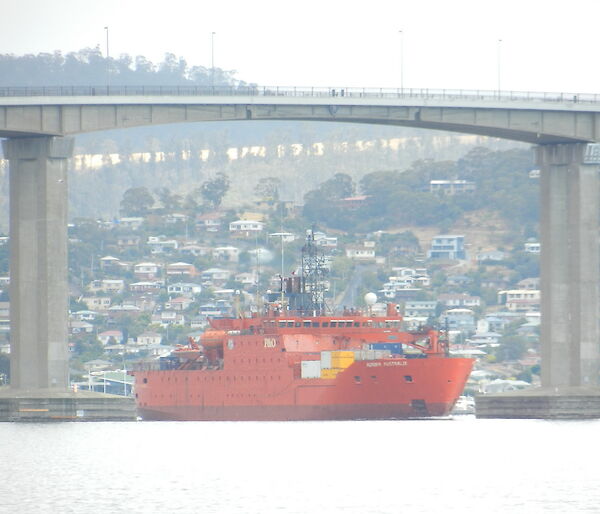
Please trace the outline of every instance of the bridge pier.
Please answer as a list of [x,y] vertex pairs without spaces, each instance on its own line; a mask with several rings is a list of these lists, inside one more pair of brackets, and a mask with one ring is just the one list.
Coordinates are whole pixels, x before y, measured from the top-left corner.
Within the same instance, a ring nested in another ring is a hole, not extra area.
[[478,396],[477,401],[477,417],[535,418],[561,418],[600,417],[600,327],[599,323],[600,283],[600,251],[598,238],[600,203],[598,159],[593,156],[594,145],[571,143],[542,145],[537,148],[537,160],[541,170],[540,194],[541,198],[540,232],[541,248],[541,313],[542,381],[541,388],[495,395]]
[[10,199],[10,273],[11,387],[0,389],[0,420],[17,419],[69,419],[86,418],[85,410],[104,420],[108,411],[89,394],[84,395],[86,408],[82,409],[83,395],[69,391],[67,218],[68,210],[67,181],[68,160],[73,154],[74,139],[58,137],[12,138],[3,142],[4,154],[9,161]]

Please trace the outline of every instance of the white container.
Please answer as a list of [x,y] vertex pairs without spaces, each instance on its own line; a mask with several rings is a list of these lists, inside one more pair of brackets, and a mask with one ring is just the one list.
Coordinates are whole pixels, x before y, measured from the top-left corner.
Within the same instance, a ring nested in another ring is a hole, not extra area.
[[321,354],[321,362],[320,360],[321,365],[321,369],[331,369],[331,351],[322,351]]
[[305,379],[312,378],[320,378],[321,374],[321,361],[301,361],[301,378]]

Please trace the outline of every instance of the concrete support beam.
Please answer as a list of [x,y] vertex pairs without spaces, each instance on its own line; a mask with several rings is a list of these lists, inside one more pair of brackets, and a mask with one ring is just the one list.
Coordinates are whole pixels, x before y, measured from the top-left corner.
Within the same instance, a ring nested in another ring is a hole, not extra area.
[[68,339],[67,318],[68,310],[67,239],[67,159],[72,156],[74,142],[73,138],[47,137],[3,140],[4,153],[9,162],[10,190],[10,255],[11,351],[11,388],[21,390],[66,390],[68,386]]
[[598,236],[600,205],[599,177],[600,145],[576,143],[538,146],[537,158],[541,171],[541,309],[542,383],[540,388],[476,397],[476,415],[480,418],[535,418],[560,419],[600,418],[600,343],[599,310],[600,254]]
[[600,267],[598,239],[599,191],[598,164],[586,160],[586,144],[541,145],[538,149],[538,163],[541,168],[541,228],[542,360],[542,387],[580,386],[600,386],[600,356],[599,295]]

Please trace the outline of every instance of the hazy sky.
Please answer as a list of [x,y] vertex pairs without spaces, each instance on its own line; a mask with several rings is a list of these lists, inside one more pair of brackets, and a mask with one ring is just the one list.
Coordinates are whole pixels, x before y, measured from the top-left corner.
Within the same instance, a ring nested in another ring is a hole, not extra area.
[[97,45],[106,52],[106,32],[103,27],[108,26],[110,55],[144,55],[157,63],[167,51],[183,57],[190,63],[211,66],[211,32],[215,31],[214,42],[215,66],[237,71],[236,78],[264,85],[399,87],[402,75],[404,87],[429,88],[497,89],[499,74],[501,89],[600,93],[600,32],[597,28],[600,17],[600,0],[409,0],[295,0],[228,0],[221,1],[153,0],[2,0],[0,16],[0,53],[16,54],[76,50]]

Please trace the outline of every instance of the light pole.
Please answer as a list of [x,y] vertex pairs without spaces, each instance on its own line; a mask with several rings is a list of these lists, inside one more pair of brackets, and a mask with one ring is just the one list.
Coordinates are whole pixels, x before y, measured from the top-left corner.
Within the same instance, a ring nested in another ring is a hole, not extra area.
[[211,85],[213,89],[213,93],[214,91],[214,76],[215,72],[214,63],[214,37],[216,33],[215,31],[211,32]]
[[498,98],[500,98],[501,86],[501,47],[502,39],[498,39],[497,42],[497,84]]
[[110,74],[109,53],[109,27],[105,25],[104,29],[106,33],[106,71],[107,77],[106,75],[107,87],[107,94],[108,92],[108,88],[110,84]]
[[399,31],[400,37],[400,86],[401,92],[403,95],[404,83],[403,79],[404,73],[404,62],[403,55],[404,41],[403,43],[404,38],[403,31],[401,30]]

